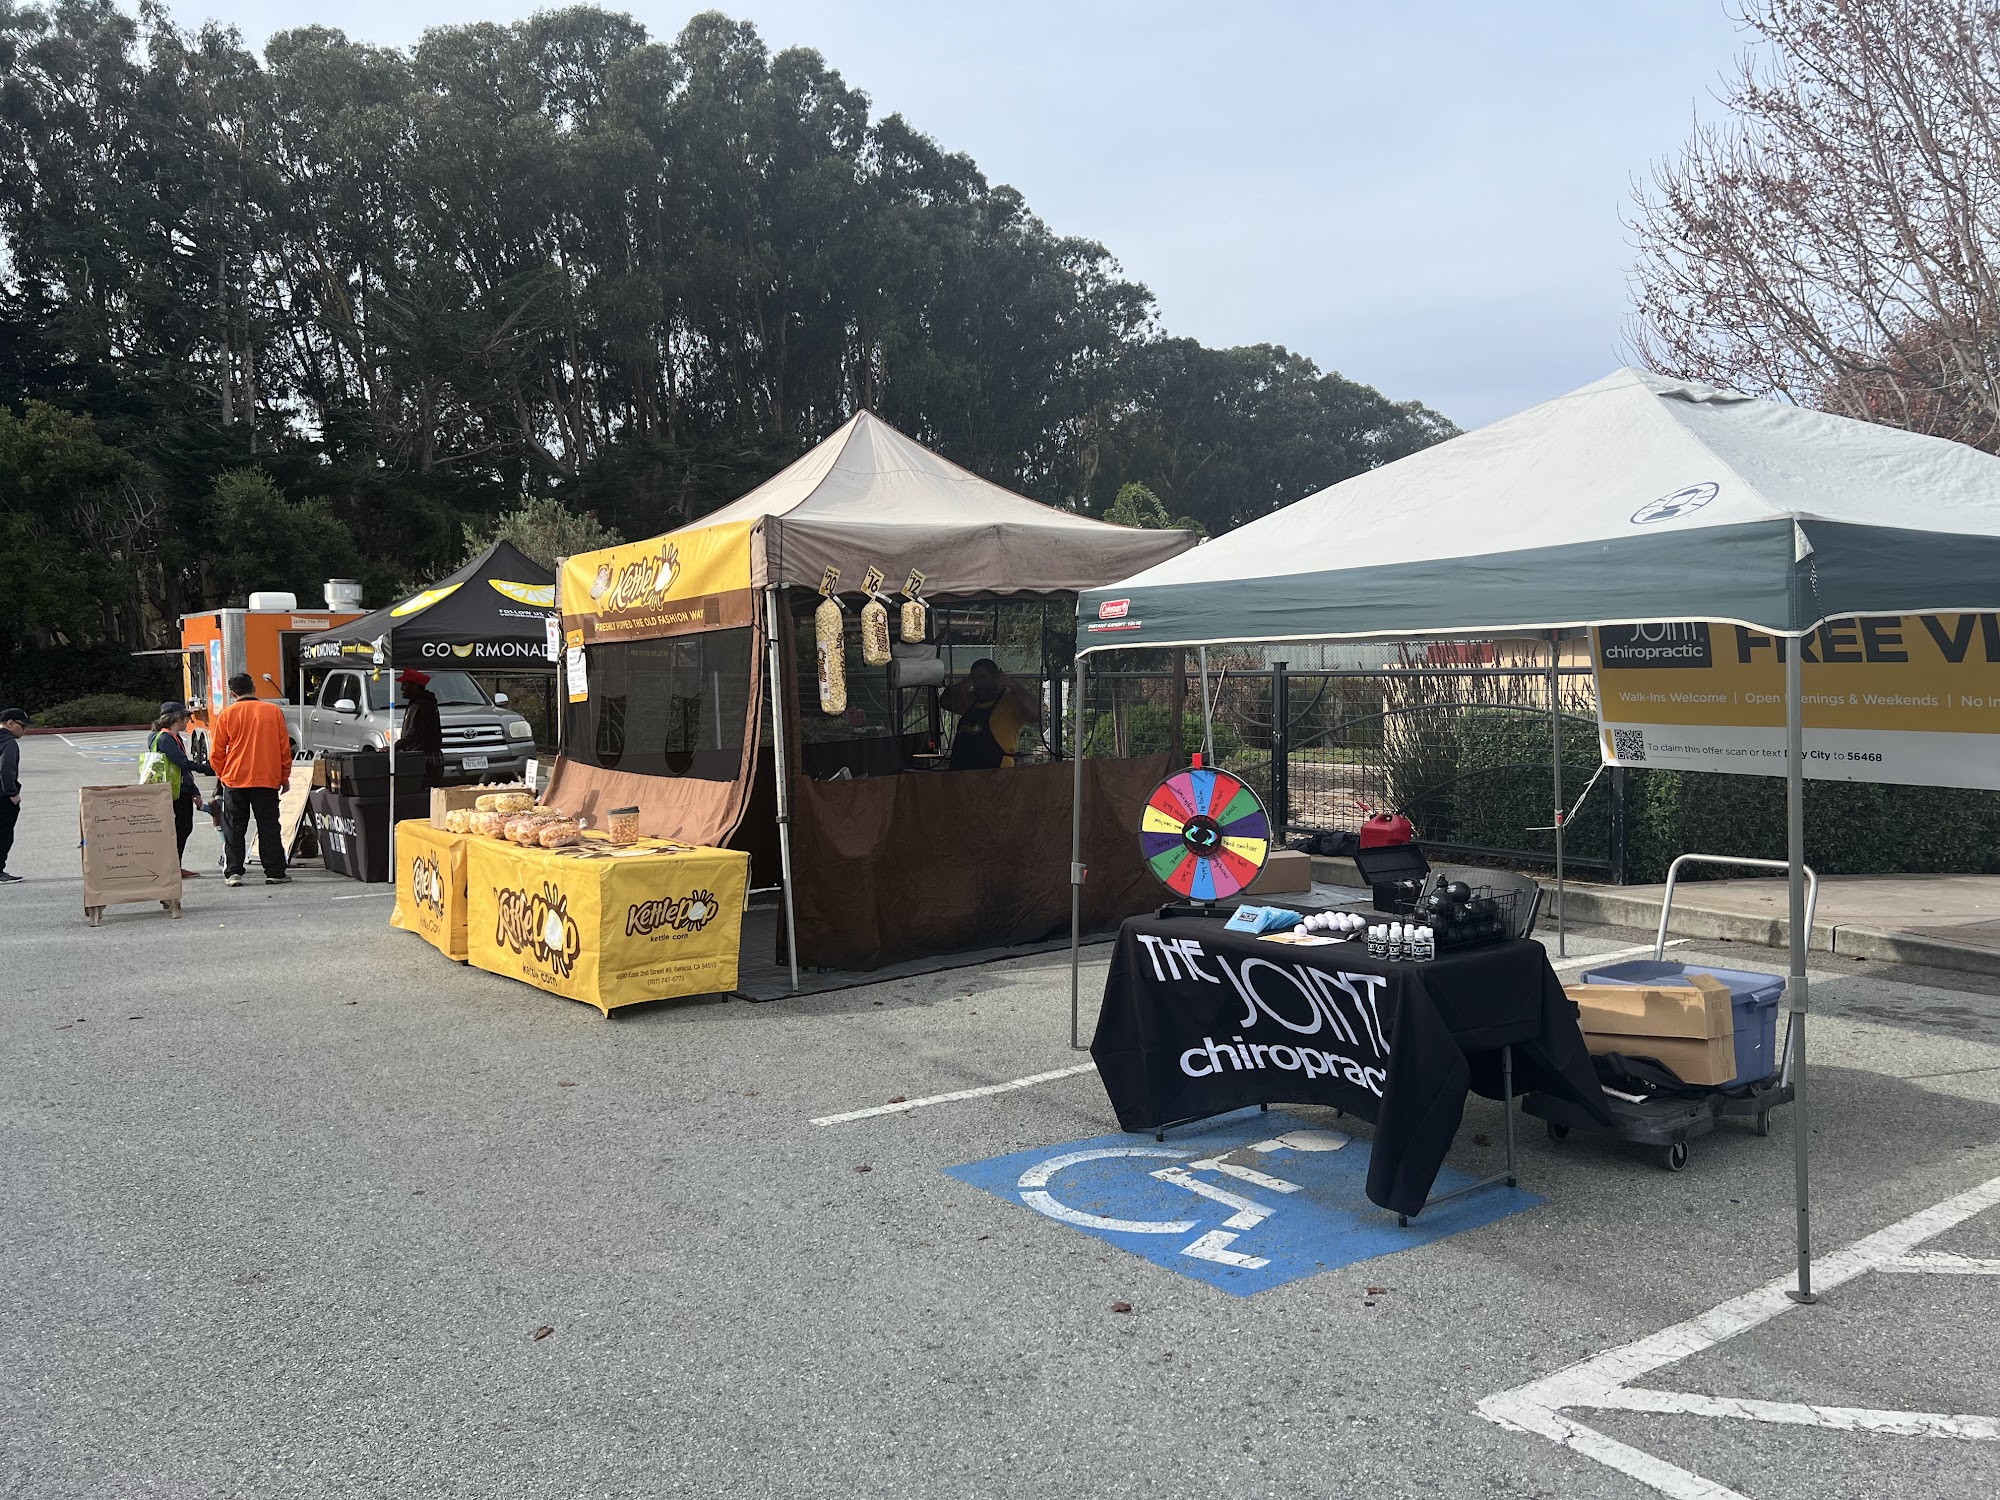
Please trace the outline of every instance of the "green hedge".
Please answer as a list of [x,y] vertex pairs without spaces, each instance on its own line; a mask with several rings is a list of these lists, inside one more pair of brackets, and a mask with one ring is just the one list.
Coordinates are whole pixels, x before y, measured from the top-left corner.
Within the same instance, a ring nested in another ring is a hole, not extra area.
[[[1890,873],[2000,873],[2000,793],[1922,787],[1808,781],[1804,787],[1807,858],[1820,875]],[[1671,860],[1681,853],[1702,852],[1782,859],[1786,855],[1784,779],[1777,777],[1636,769],[1627,774],[1627,880],[1635,884],[1661,881]]]
[[94,693],[49,706],[32,715],[32,721],[37,727],[62,728],[82,726],[117,726],[152,725],[158,714],[161,698],[143,698],[111,693]]
[[[1522,851],[1554,858],[1554,833],[1528,831],[1551,825],[1553,808],[1550,727],[1546,712],[1475,707],[1457,719],[1456,774],[1448,788],[1450,813],[1437,832],[1418,822],[1418,836],[1482,847]],[[1565,854],[1573,858],[1608,862],[1610,847],[1610,800],[1607,786],[1600,781],[1565,832]],[[1564,716],[1564,807],[1573,806],[1600,762],[1593,721]]]
[[[1162,705],[1132,704],[1124,712],[1131,755],[1138,756],[1161,752],[1170,748],[1171,711]],[[1094,711],[1086,725],[1088,753],[1093,759],[1114,755],[1114,721],[1110,710]],[[1226,768],[1242,756],[1242,740],[1234,728],[1218,718],[1212,726],[1216,763]],[[1190,755],[1200,750],[1204,741],[1200,710],[1189,710],[1183,717],[1184,752]]]
[[160,702],[183,696],[179,656],[139,657],[122,647],[106,645],[81,647],[25,648],[12,655],[0,680],[0,706],[20,706],[32,715],[89,695],[108,694],[150,699],[146,722],[151,722]]
[[[1809,781],[1805,786],[1807,859],[1821,875],[1892,873],[2000,873],[2000,793],[1920,787]],[[1785,856],[1785,783],[1778,777],[1636,769],[1625,772],[1625,877],[1630,884],[1661,882],[1672,859],[1688,851],[1780,859]],[[1549,735],[1545,717],[1476,708],[1457,721],[1458,776],[1432,803],[1449,809],[1418,831],[1424,837],[1553,856],[1553,836],[1524,830],[1550,822]],[[1611,852],[1612,773],[1606,772],[1565,834],[1566,854],[1606,862]],[[1565,805],[1572,805],[1599,763],[1595,727],[1588,720],[1564,719]],[[1727,878],[1727,869],[1690,871],[1690,877]]]

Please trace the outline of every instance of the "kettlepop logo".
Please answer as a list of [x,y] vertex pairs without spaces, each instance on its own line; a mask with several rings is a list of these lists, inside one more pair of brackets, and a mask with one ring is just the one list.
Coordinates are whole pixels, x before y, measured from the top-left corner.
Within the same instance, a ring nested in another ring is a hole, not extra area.
[[581,952],[580,926],[567,912],[567,897],[551,882],[545,882],[539,891],[508,888],[496,888],[497,912],[495,942],[546,967],[563,979],[571,976]]
[[416,855],[411,861],[411,888],[413,901],[429,912],[434,919],[442,920],[444,909],[444,883],[439,862],[435,854],[427,852]]
[[719,909],[715,894],[706,890],[696,890],[683,897],[664,897],[630,905],[626,914],[625,931],[627,936],[674,936],[698,933],[715,917]]

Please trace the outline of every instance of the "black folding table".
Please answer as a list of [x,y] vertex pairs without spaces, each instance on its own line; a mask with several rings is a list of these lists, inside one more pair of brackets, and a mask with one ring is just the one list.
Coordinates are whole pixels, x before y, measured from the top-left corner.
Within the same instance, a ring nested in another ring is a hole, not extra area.
[[[1540,944],[1526,938],[1451,952],[1421,964],[1372,958],[1359,941],[1306,946],[1228,931],[1211,916],[1158,915],[1126,920],[1115,949],[1091,1052],[1123,1130],[1154,1132],[1253,1104],[1298,1103],[1332,1106],[1376,1125],[1367,1186],[1369,1199],[1406,1219],[1431,1202],[1517,1177],[1512,1098],[1529,1089],[1569,1100],[1595,1119],[1609,1120],[1576,1015]],[[1470,1089],[1506,1105],[1507,1171],[1450,1194],[1427,1196],[1458,1127]]]

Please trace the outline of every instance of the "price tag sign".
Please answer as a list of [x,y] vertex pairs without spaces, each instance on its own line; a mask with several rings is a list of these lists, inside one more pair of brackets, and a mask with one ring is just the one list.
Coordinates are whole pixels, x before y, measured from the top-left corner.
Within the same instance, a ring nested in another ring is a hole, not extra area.
[[820,595],[831,599],[840,576],[840,571],[837,567],[829,565],[825,570],[819,589]]
[[915,598],[926,581],[926,574],[916,569],[912,569],[904,586],[904,592],[911,597]]
[[866,571],[862,584],[863,593],[873,594],[878,590],[885,576],[880,568],[872,565]]

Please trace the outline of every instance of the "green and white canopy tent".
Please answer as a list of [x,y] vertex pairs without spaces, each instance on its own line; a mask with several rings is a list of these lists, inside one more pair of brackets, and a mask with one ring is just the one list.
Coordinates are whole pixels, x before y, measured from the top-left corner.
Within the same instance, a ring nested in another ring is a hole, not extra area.
[[[1663,621],[1730,621],[1794,640],[1848,615],[1988,611],[2000,606],[2000,459],[1948,441],[1623,369],[1596,383],[1339,484],[1123,581],[1080,595],[1077,715],[1090,654],[1119,649],[1346,638],[1516,634]],[[1804,1032],[1807,1006],[1800,651],[1786,654],[1790,908],[1789,1061],[1796,1089],[1798,1296],[1811,1296]]]

